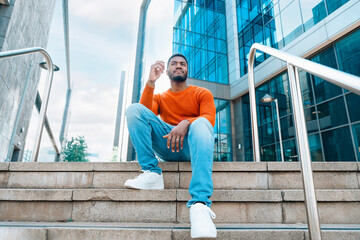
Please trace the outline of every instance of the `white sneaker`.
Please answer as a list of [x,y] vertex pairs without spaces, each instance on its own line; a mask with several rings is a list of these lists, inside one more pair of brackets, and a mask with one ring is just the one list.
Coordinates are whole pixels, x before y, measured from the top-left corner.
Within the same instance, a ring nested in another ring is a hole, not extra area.
[[196,203],[190,207],[190,213],[191,233],[191,237],[194,238],[216,238],[217,234],[217,231],[212,219],[215,219],[216,216],[214,212],[207,206],[201,203]]
[[127,180],[124,185],[126,188],[139,189],[164,189],[164,185],[163,176],[164,175],[153,172],[148,171],[150,170],[144,171],[142,169],[143,173],[141,174],[136,178]]

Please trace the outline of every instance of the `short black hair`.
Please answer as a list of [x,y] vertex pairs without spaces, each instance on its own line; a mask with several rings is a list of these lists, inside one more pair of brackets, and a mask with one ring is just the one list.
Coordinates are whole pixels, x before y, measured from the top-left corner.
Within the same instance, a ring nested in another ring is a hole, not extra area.
[[184,58],[188,66],[188,62],[187,59],[183,54],[179,53],[176,53],[174,54],[168,59],[167,66],[169,66],[170,60],[175,57],[180,57]]

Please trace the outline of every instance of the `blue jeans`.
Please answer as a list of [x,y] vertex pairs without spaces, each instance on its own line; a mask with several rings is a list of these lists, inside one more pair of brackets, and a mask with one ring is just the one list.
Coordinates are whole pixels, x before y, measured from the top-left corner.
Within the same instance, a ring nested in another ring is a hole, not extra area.
[[138,162],[143,170],[149,170],[160,174],[163,171],[157,166],[158,162],[155,153],[162,159],[166,161],[191,161],[192,176],[189,188],[189,192],[192,198],[187,203],[187,208],[197,202],[203,202],[210,207],[211,203],[210,198],[213,192],[212,169],[213,163],[214,141],[213,128],[210,122],[205,118],[199,118],[190,125],[187,133],[184,139],[183,145],[183,149],[178,152],[172,152],[171,148],[167,148],[167,139],[162,137],[169,133],[175,126],[170,125],[161,120],[150,110],[141,104],[137,103],[129,106],[126,112],[126,118],[130,136],[135,149],[137,153]]

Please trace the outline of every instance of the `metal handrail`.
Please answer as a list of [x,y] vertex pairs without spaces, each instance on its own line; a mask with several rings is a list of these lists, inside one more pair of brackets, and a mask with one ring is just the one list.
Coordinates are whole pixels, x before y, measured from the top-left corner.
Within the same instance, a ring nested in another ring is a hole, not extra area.
[[251,115],[252,131],[253,151],[256,163],[260,161],[260,153],[256,107],[254,72],[254,62],[256,50],[259,50],[274,57],[286,62],[288,71],[293,109],[294,109],[294,118],[301,165],[301,169],[304,187],[304,191],[309,233],[311,239],[316,240],[321,239],[321,231],[320,226],[312,172],[310,151],[307,134],[306,123],[304,114],[303,103],[300,85],[298,69],[302,69],[329,82],[360,95],[360,78],[356,76],[310,61],[270,47],[256,43],[251,46],[249,57],[248,70],[250,103]]
[[0,59],[3,59],[18,56],[36,53],[41,53],[45,58],[46,63],[49,68],[45,85],[44,92],[44,97],[42,106],[40,112],[40,119],[35,139],[35,144],[33,149],[32,160],[34,162],[36,162],[39,154],[40,144],[45,120],[46,112],[48,105],[49,98],[53,79],[53,63],[50,56],[47,51],[42,48],[38,47],[31,48],[21,49],[3,52],[0,52]]

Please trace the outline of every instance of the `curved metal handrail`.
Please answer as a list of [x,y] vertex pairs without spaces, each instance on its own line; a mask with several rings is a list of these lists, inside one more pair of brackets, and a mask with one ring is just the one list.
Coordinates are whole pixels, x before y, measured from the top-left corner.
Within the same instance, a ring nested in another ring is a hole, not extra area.
[[36,53],[41,53],[45,58],[45,60],[49,68],[45,85],[44,92],[44,97],[42,106],[40,112],[40,120],[36,134],[35,143],[33,150],[32,159],[33,162],[36,162],[38,157],[43,128],[44,126],[45,119],[51,88],[52,83],[53,79],[53,63],[50,56],[45,49],[38,47],[35,47],[31,48],[21,49],[3,52],[0,52],[0,59],[3,59],[18,56]]
[[282,51],[255,43],[250,50],[248,66],[249,90],[252,128],[253,148],[254,157],[256,162],[260,162],[260,151],[258,131],[258,126],[256,108],[255,88],[254,75],[254,62],[256,50],[259,50],[283,61],[287,62],[287,69],[289,73],[289,78],[292,102],[293,107],[296,132],[299,151],[304,188],[305,201],[306,205],[309,233],[312,240],[321,239],[321,233],[318,214],[311,164],[311,159],[304,113],[302,97],[298,72],[298,68],[302,69],[329,82],[360,95],[360,78],[356,76],[298,57]]

